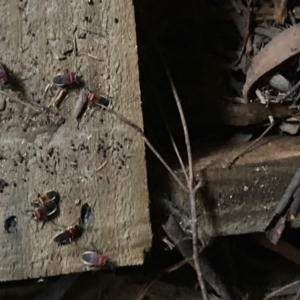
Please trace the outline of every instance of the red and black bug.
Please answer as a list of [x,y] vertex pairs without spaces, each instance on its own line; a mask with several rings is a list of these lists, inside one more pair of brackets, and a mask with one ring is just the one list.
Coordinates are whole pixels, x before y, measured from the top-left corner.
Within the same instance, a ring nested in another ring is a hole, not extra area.
[[109,102],[109,100],[108,100],[99,94],[98,92],[94,91],[90,91],[88,95],[88,97],[89,103],[93,105],[94,104],[102,105],[104,106],[108,106]]
[[38,202],[44,205],[50,202],[56,202],[56,201],[58,198],[58,192],[56,191],[50,191],[43,194],[39,194],[38,192]]
[[67,69],[65,69],[63,74],[59,74],[54,77],[53,79],[53,83],[58,86],[65,86],[73,84],[75,81],[76,83],[76,77],[75,73],[71,72]]
[[56,191],[50,191],[43,194],[38,194],[37,200],[31,203],[34,208],[34,210],[32,213],[32,218],[36,221],[41,221],[43,222],[42,229],[45,224],[46,221],[54,215],[57,210],[58,192]]
[[101,268],[105,266],[107,262],[107,257],[105,256],[101,253],[99,252],[87,251],[82,254],[82,262],[86,265],[90,267],[92,267]]
[[36,193],[38,194],[37,200],[32,203],[33,206],[36,207],[40,206],[44,206],[50,203],[50,202],[54,202],[56,203],[58,199],[58,192],[56,191],[50,191],[43,194]]
[[37,221],[41,221],[46,222],[50,216],[51,216],[56,212],[57,208],[57,204],[53,201],[52,201],[41,205],[40,205],[34,208],[34,210],[32,214],[32,217]]
[[70,244],[74,241],[79,238],[82,233],[82,227],[81,227],[77,225],[72,225],[74,226],[70,226],[65,230],[61,232],[57,235],[54,238],[54,242],[58,243],[60,245],[65,245]]
[[8,79],[7,80],[7,75],[2,65],[0,63],[0,82],[2,85],[7,83]]

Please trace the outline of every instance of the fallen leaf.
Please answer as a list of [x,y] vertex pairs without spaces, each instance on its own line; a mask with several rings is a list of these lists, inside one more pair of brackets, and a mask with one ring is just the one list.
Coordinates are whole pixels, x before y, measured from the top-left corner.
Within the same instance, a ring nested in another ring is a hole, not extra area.
[[274,8],[274,13],[273,11],[274,16],[274,20],[278,23],[280,24],[284,24],[285,20],[287,16],[287,0],[273,0]]
[[243,95],[246,102],[248,102],[248,93],[251,88],[262,76],[267,74],[271,76],[270,72],[274,71],[274,68],[300,52],[300,24],[297,24],[283,31],[272,39],[257,55],[253,58],[252,63],[246,75],[246,81],[243,88]]
[[242,39],[242,41],[237,51],[238,55],[238,56],[237,60],[232,64],[234,65],[239,63],[242,57],[242,55],[245,49],[249,34],[250,11],[250,8],[251,0],[249,0],[245,1],[246,6],[242,0],[235,0],[233,1],[227,1],[229,6],[232,5],[234,9],[233,10],[229,10],[228,12],[232,20],[235,24],[238,29]]
[[268,37],[266,38],[272,39],[277,35],[283,31],[281,30],[283,29],[272,26],[273,27],[264,28],[266,27],[256,27],[254,30],[255,33],[260,35],[263,36]]

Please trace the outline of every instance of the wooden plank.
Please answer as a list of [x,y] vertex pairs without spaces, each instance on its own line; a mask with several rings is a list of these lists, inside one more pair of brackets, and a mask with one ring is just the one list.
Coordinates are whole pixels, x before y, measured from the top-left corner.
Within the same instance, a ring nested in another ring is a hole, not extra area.
[[[53,113],[37,112],[22,104],[9,102],[5,111],[1,112],[0,151],[0,178],[9,184],[0,192],[0,224],[10,215],[18,216],[18,230],[16,234],[1,234],[0,255],[2,259],[0,270],[0,281],[42,277],[85,270],[80,258],[82,253],[90,248],[92,242],[118,266],[142,264],[145,250],[151,246],[151,231],[149,222],[148,199],[144,145],[134,130],[115,117],[101,110],[84,114],[78,129],[76,120],[72,117],[73,109],[80,88],[71,88],[57,111],[58,116]],[[111,100],[111,107],[138,125],[143,126],[141,109],[134,12],[132,1],[96,1],[90,6],[87,1],[23,1],[13,0],[3,4],[1,12],[1,61],[8,73],[13,91],[5,90],[10,96],[31,104],[39,109],[47,104],[53,96],[50,92],[43,98],[44,89],[54,76],[66,68],[81,75],[85,86],[91,89],[98,89]],[[92,219],[77,244],[59,247],[52,241],[58,229],[49,223],[41,230],[36,231],[35,223],[21,213],[31,208],[30,203],[37,196],[35,191],[43,192],[56,189],[60,194],[59,213],[54,222],[62,226],[69,226],[79,217],[80,207],[75,204],[76,199],[89,203],[93,210]],[[77,57],[74,50],[64,61],[55,60],[49,49],[72,49],[75,35],[78,52]],[[62,116],[66,119],[65,124],[57,125]],[[104,60],[100,61],[86,55],[87,53]],[[105,163],[101,171],[96,170]]]
[[[213,148],[198,147],[195,156],[194,162],[196,177],[204,180],[204,186],[201,190],[198,201],[199,231],[203,239],[209,241],[213,236],[224,235],[241,234],[264,231],[273,216],[276,205],[293,176],[295,172],[300,166],[300,150],[299,145],[300,137],[278,136],[264,139],[255,149],[238,160],[230,169],[226,168],[227,163],[238,153],[247,147],[248,143],[237,145],[223,145]],[[175,204],[189,215],[189,201],[187,196],[171,177],[171,197]],[[297,227],[300,225],[300,219],[296,218],[290,225]],[[179,169],[175,172],[184,180],[182,173]]]

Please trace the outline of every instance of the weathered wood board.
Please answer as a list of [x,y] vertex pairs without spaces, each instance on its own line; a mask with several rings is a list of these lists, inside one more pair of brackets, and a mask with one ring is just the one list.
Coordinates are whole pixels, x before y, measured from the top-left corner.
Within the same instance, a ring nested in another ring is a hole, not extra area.
[[[273,216],[276,205],[296,171],[300,166],[300,137],[277,136],[266,138],[252,151],[242,157],[229,170],[226,166],[229,161],[249,145],[249,142],[237,145],[222,145],[214,149],[210,148],[203,149],[199,148],[199,152],[194,154],[196,158],[198,153],[200,158],[194,160],[195,173],[198,179],[202,178],[204,185],[198,196],[198,217],[199,231],[208,242],[211,237],[222,235],[244,234],[264,231]],[[188,196],[171,177],[171,197],[175,204],[189,214],[190,209]],[[299,227],[300,223],[299,216],[290,225]],[[182,173],[179,169],[176,173],[184,180]]]
[[[82,77],[83,85],[91,89],[99,89],[102,94],[110,99],[110,107],[140,126],[143,127],[140,98],[139,79],[133,2],[129,0],[94,1],[92,6],[86,1],[59,0],[43,1],[2,1],[0,16],[0,60],[8,74],[11,86],[3,92],[9,95],[11,100],[17,98],[28,105],[7,101],[6,110],[0,113],[0,177],[9,185],[0,190],[0,223],[4,225],[4,220],[11,215],[16,215],[18,219],[17,233],[6,234],[3,227],[0,233],[0,281],[42,277],[86,270],[81,261],[81,254],[91,248],[92,242],[118,266],[143,264],[144,250],[150,249],[152,235],[149,222],[148,199],[144,144],[135,131],[116,117],[99,109],[87,109],[77,128],[77,122],[73,117],[73,109],[80,89],[75,86],[68,89],[68,95],[56,109],[42,110],[55,94],[54,88],[44,95],[45,88],[55,75],[67,68]],[[77,198],[82,204],[86,202],[92,207],[92,217],[77,243],[60,247],[52,239],[61,230],[49,222],[42,228],[36,229],[36,224],[25,211],[32,209],[31,202],[37,197],[36,190],[40,193],[55,189],[60,193],[59,211],[54,222],[64,227],[71,225],[79,218],[80,206],[74,203]],[[54,59],[51,50],[68,51],[67,59],[60,61]],[[29,103],[36,109],[28,108]],[[65,117],[65,124],[60,121]]]

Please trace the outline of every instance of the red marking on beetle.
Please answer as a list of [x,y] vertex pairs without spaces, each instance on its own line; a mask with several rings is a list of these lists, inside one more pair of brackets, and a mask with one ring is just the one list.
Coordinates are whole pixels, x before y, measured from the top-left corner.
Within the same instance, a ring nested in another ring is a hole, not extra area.
[[109,100],[108,100],[102,96],[97,92],[93,91],[90,91],[88,95],[88,99],[90,103],[94,104],[98,104],[106,106],[108,106],[109,102]]
[[48,217],[56,212],[57,208],[57,206],[55,202],[51,201],[43,205],[41,205],[35,208],[33,213],[33,217],[37,220],[41,220],[46,221]]
[[67,69],[65,69],[63,74],[56,75],[53,79],[53,83],[59,86],[64,86],[74,84],[72,83],[76,82],[76,77],[75,73],[71,72]]

